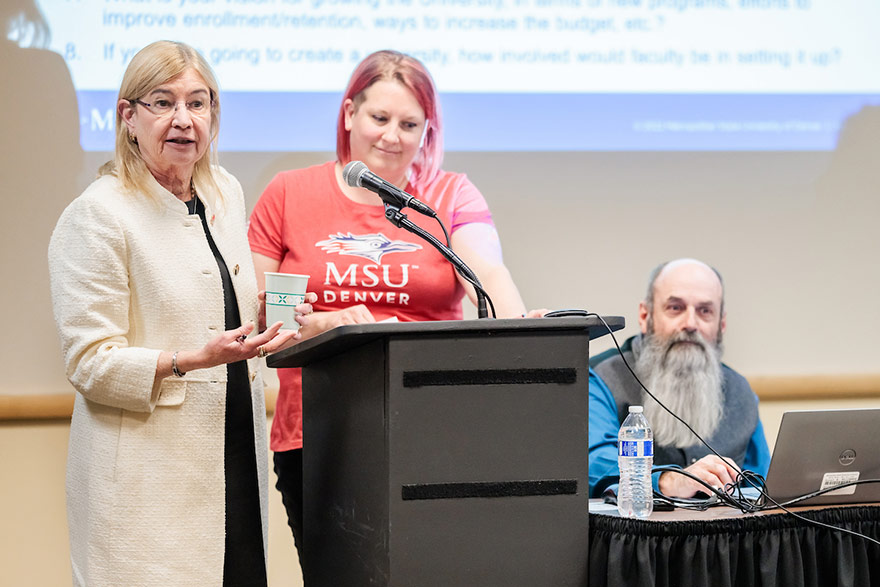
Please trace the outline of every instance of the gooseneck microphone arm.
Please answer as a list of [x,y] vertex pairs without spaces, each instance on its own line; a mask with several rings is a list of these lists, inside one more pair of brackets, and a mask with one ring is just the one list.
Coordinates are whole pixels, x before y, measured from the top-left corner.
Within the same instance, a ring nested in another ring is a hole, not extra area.
[[[385,216],[391,223],[420,237],[432,245],[451,263],[458,273],[473,285],[477,299],[477,311],[479,319],[488,318],[487,301],[492,304],[476,275],[458,255],[432,235],[408,219],[406,215],[402,213],[397,206],[385,203]],[[493,304],[492,309],[493,317],[495,313]]]
[[401,208],[409,207],[424,215],[435,218],[440,224],[446,235],[446,229],[434,210],[403,190],[371,172],[362,161],[351,161],[343,168],[342,175],[346,184],[352,187],[360,187],[377,193],[385,204],[385,216],[393,224],[410,232],[429,242],[449,261],[463,278],[473,285],[477,299],[478,318],[488,318],[487,303],[492,306],[493,318],[495,314],[494,306],[482,286],[474,272],[467,266],[465,262],[452,251],[450,247],[442,243],[432,235],[411,221],[401,212]]

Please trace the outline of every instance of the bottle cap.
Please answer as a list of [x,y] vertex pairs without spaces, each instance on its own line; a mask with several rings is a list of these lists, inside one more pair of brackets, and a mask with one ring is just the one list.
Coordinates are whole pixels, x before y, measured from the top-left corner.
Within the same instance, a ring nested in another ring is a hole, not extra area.
[[643,406],[639,405],[630,405],[628,409],[629,413],[642,413],[643,411]]

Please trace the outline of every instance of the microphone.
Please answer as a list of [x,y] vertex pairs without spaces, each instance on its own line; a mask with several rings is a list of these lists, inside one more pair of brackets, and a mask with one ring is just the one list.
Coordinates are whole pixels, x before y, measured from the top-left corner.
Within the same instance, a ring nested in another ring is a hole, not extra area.
[[344,168],[342,173],[345,183],[350,186],[364,188],[378,194],[385,204],[399,208],[408,207],[420,213],[430,217],[436,217],[436,213],[428,206],[411,195],[373,173],[368,168],[362,161],[351,161]]
[[[362,161],[352,161],[345,165],[342,173],[344,182],[351,187],[361,187],[377,193],[385,204],[385,217],[398,228],[402,228],[424,239],[437,249],[455,267],[456,271],[474,286],[477,298],[478,318],[488,318],[486,305],[488,297],[474,272],[448,246],[449,238],[443,223],[431,208],[411,195],[373,173],[368,168]],[[401,211],[405,206],[425,215],[437,219],[446,237],[447,245],[443,244],[434,236],[411,221]]]

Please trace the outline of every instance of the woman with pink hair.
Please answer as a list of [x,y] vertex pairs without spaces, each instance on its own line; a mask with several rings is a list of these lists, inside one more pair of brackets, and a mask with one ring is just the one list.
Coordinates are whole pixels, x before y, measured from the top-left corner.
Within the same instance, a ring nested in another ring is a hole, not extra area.
[[[450,246],[474,271],[494,304],[498,318],[525,316],[524,303],[503,261],[499,238],[484,198],[465,175],[442,170],[442,125],[437,90],[422,62],[396,51],[380,51],[367,56],[355,70],[344,93],[337,127],[337,160],[304,169],[286,171],[277,175],[264,191],[250,218],[249,240],[261,289],[264,271],[310,274],[310,289],[319,295],[308,325],[301,330],[304,339],[341,325],[392,319],[411,321],[462,319],[461,300],[466,294],[475,302],[474,290],[435,249],[414,235],[387,222],[381,198],[366,189],[347,185],[341,172],[349,161],[361,161],[374,173],[432,207],[450,232]],[[280,390],[270,439],[278,482],[298,550],[302,553],[302,423],[301,378],[299,369],[279,369]],[[418,222],[443,242],[443,234],[436,222]]]

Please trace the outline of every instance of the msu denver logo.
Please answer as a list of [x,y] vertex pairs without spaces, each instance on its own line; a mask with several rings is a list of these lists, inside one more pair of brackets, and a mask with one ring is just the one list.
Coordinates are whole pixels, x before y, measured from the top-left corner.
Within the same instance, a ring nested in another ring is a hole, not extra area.
[[320,246],[325,252],[364,257],[379,265],[383,254],[399,252],[409,252],[421,249],[421,245],[399,241],[390,241],[383,233],[354,236],[350,232],[346,235],[340,233],[329,235],[329,239],[316,243],[316,246]]

